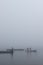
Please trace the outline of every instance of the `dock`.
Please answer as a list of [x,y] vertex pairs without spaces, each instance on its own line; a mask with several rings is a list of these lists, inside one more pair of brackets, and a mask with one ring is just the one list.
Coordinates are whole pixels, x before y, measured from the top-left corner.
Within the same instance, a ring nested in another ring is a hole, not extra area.
[[14,49],[14,51],[24,51],[24,49]]

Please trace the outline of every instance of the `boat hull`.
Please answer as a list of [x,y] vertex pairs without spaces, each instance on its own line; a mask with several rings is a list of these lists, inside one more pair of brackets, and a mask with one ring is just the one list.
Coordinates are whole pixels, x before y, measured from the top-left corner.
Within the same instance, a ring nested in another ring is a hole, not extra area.
[[0,53],[13,53],[10,51],[0,51]]

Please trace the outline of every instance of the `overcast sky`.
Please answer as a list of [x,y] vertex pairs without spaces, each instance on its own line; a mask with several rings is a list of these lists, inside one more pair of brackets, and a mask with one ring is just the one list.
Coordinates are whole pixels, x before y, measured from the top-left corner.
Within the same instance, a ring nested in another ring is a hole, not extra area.
[[4,47],[17,47],[15,48],[20,47],[18,48],[22,47],[35,46],[43,46],[43,0],[0,0],[0,49],[2,47],[6,48]]

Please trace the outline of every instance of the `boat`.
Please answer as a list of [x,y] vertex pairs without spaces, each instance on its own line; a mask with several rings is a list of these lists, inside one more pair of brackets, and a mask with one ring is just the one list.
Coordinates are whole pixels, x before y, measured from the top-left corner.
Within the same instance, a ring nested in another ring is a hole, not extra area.
[[7,51],[0,51],[0,53],[11,53],[13,52]]
[[13,53],[13,48],[9,50],[8,48],[6,51],[0,51],[0,53]]

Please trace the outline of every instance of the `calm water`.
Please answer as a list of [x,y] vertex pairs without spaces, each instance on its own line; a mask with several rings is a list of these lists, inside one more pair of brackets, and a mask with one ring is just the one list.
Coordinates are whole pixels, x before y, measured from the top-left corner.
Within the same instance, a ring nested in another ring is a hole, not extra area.
[[24,51],[15,51],[13,55],[13,56],[10,54],[0,54],[0,65],[43,65],[43,51],[42,50],[38,50],[38,52],[36,53],[27,53]]

